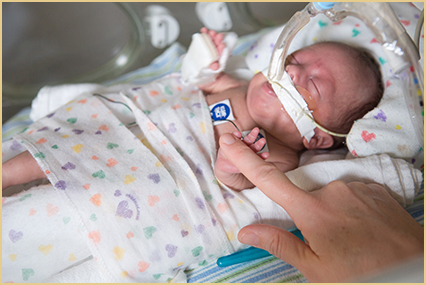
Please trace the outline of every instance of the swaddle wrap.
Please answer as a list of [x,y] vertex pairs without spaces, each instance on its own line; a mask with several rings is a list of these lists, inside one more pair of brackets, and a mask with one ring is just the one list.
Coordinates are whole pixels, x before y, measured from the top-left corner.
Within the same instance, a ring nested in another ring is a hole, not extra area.
[[208,261],[242,248],[236,237],[240,228],[259,219],[259,212],[236,193],[220,188],[214,176],[213,169],[216,150],[209,109],[201,91],[182,85],[179,76],[169,76],[143,87],[136,87],[120,93],[101,94],[108,98],[127,105],[115,104],[105,100],[101,97],[86,93],[32,125],[15,139],[23,141],[63,200],[70,207],[73,218],[79,221],[80,231],[86,240],[93,255],[109,280],[116,282],[186,282],[185,269],[204,261]]

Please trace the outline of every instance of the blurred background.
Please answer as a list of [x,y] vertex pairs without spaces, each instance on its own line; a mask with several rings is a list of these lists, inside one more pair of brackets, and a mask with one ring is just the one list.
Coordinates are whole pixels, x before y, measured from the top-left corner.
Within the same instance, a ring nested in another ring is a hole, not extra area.
[[2,75],[2,117],[3,123],[24,107],[28,107],[40,88],[46,85],[83,82],[101,83],[125,73],[147,65],[171,44],[176,41],[188,48],[192,35],[204,26],[218,30],[235,32],[240,36],[252,33],[266,27],[285,23],[297,11],[303,9],[307,2],[228,2],[186,2],[100,3],[58,3],[2,2]]

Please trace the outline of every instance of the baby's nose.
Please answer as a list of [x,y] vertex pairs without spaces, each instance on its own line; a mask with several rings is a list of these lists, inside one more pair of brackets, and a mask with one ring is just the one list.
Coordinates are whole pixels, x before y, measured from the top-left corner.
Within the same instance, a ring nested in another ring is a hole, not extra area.
[[296,67],[295,67],[292,65],[287,65],[285,68],[285,70],[288,74],[293,82],[295,82],[296,78],[297,70],[296,72]]

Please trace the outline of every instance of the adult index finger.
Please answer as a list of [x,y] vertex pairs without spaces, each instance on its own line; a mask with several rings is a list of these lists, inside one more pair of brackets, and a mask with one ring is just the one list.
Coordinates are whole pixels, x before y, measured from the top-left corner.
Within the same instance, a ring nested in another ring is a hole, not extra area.
[[287,176],[274,165],[265,161],[259,157],[245,144],[230,134],[225,134],[220,137],[219,143],[222,151],[230,162],[234,164],[239,169],[243,175],[259,188],[262,192],[275,202],[282,206],[294,220],[293,215],[300,211],[305,211],[307,206],[313,198],[310,194],[294,185],[287,177]]

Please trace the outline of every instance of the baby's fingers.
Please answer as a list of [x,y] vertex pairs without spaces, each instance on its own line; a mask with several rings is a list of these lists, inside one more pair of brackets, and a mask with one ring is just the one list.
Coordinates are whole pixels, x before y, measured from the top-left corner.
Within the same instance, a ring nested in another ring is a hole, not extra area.
[[224,37],[224,35],[223,33],[219,33],[214,30],[210,30],[205,27],[204,27],[199,31],[202,33],[208,34],[211,38],[213,42],[218,50],[219,54],[221,54],[226,45],[225,44],[223,41]]
[[244,144],[245,142],[248,146],[249,145],[253,144],[256,140],[259,133],[259,128],[256,127],[252,129],[252,131],[243,138]]
[[208,33],[211,37],[213,40],[217,34],[218,33],[214,30],[209,30]]
[[224,38],[224,35],[221,33],[216,33],[212,38],[212,39],[216,46],[218,46],[222,44],[224,45],[224,43],[222,42]]
[[224,43],[220,43],[216,45],[216,46],[219,56],[222,55],[224,48],[225,50],[226,45]]
[[260,139],[254,143],[248,146],[256,153],[259,152],[264,147],[266,143],[266,139],[264,138],[262,138]]
[[264,160],[268,159],[270,154],[268,153],[270,152],[263,152],[257,155],[262,158]]
[[234,131],[232,134],[237,138],[241,140],[242,136],[241,132],[237,131]]
[[215,70],[214,71],[219,69],[220,65],[216,60],[215,62],[211,63],[209,67],[211,70]]

